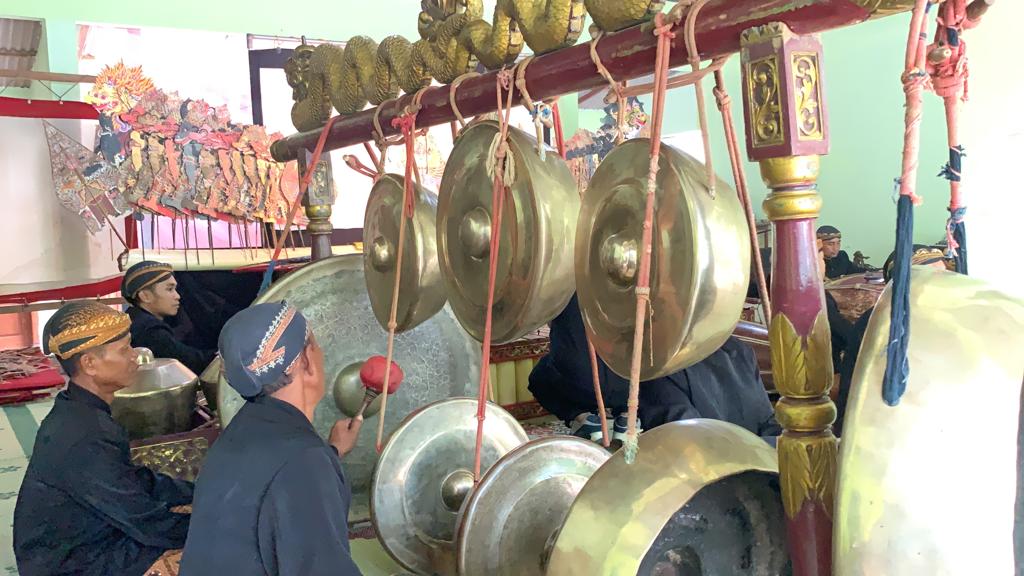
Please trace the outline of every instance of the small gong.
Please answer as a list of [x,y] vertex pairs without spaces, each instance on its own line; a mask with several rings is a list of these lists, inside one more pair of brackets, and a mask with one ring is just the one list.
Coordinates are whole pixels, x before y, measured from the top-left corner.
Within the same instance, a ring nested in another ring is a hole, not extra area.
[[458,573],[463,576],[489,575],[494,576],[544,576],[546,572],[546,557],[573,501],[591,476],[611,456],[608,451],[594,443],[570,436],[553,436],[532,441],[512,451],[492,466],[468,499],[460,515],[457,551]]
[[[740,318],[748,286],[750,267],[749,233],[743,210],[734,191],[718,178],[714,196],[710,191],[704,165],[686,154],[662,144],[657,178],[650,276],[651,313],[643,346],[642,382],[679,371],[707,357],[725,342]],[[630,375],[636,312],[636,287],[639,270],[650,153],[648,139],[633,139],[615,148],[598,167],[583,198],[575,244],[575,272],[580,308],[595,349],[612,370],[624,378]]]
[[[437,402],[410,414],[392,434],[380,455],[371,486],[371,516],[379,540],[391,557],[407,569],[418,574],[455,574],[455,543],[458,513],[473,487],[474,452],[477,427],[477,400],[470,398],[452,398]],[[481,457],[481,473],[513,449],[527,442],[528,438],[518,421],[499,406],[487,403]]]
[[[546,154],[542,161],[536,149],[536,140],[518,129],[509,128],[507,158],[514,166],[514,181],[504,183],[509,187],[503,210],[495,286],[492,326],[492,342],[497,344],[513,340],[543,325],[564,309],[574,290],[573,259],[573,242],[579,208],[579,198],[575,183],[565,162],[555,154]],[[452,309],[467,332],[479,342],[483,339],[488,289],[492,219],[493,164],[489,169],[490,148],[499,129],[496,122],[486,121],[468,127],[461,133],[447,162],[438,197],[437,237],[438,257]]]
[[[414,183],[414,204],[413,217],[406,222],[401,279],[396,317],[396,332],[400,333],[415,327],[441,310],[447,299],[437,257],[435,224],[437,208],[436,195]],[[373,186],[367,204],[364,220],[364,266],[366,285],[372,309],[380,325],[386,329],[388,324],[397,269],[398,247],[400,227],[403,216],[404,177],[387,173]]]
[[[342,368],[335,379],[332,390],[333,399],[338,410],[350,418],[355,417],[363,403],[366,389],[360,376],[360,371],[364,362],[354,362]],[[362,413],[364,418],[372,417],[380,411],[383,396],[377,396]]]
[[546,573],[564,576],[688,576],[692,575],[785,576],[789,571],[786,549],[785,517],[779,487],[776,451],[760,438],[735,425],[718,420],[696,419],[669,423],[639,435],[639,453],[633,465],[625,463],[623,450],[612,455],[591,477],[573,502],[551,553]]

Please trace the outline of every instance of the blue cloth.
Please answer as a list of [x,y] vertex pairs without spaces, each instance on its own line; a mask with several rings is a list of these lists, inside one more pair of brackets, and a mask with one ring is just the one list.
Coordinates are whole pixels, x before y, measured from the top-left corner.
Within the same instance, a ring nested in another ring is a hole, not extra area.
[[893,258],[889,341],[886,350],[887,361],[882,384],[882,393],[884,401],[890,406],[897,406],[905,390],[909,379],[910,369],[908,355],[910,332],[910,305],[911,261],[915,250],[912,242],[914,223],[914,207],[911,198],[906,195],[900,195],[897,206],[896,245]]
[[107,402],[71,382],[55,399],[54,407],[41,424],[26,474],[19,492],[14,515],[14,550],[20,574],[26,576],[78,575],[83,576],[142,576],[165,551],[184,546],[190,515],[170,512],[171,507],[191,503],[193,485],[132,464],[129,455],[129,440],[124,428],[114,421]]
[[306,416],[293,406],[270,396],[262,395],[244,405],[208,453],[197,482],[192,521],[181,565],[181,575],[188,576],[350,576],[361,574],[350,556],[347,529],[350,489],[345,480],[337,452],[318,436]]
[[[781,428],[775,419],[773,409],[761,379],[753,349],[735,337],[730,337],[721,348],[699,363],[670,375],[641,383],[639,413],[644,428],[649,429],[668,422],[696,418],[709,418],[731,422],[767,439],[781,434]],[[551,351],[538,362],[531,373],[529,389],[541,405],[568,424],[579,414],[597,411],[584,326],[575,294],[567,306],[550,324]],[[606,408],[617,414],[627,411],[629,381],[612,372],[599,357],[598,370]]]
[[265,386],[276,384],[299,357],[305,347],[308,334],[308,326],[305,318],[300,312],[285,302],[274,302],[254,305],[238,313],[226,323],[220,335],[219,347],[228,384],[246,398],[253,398],[260,394]]

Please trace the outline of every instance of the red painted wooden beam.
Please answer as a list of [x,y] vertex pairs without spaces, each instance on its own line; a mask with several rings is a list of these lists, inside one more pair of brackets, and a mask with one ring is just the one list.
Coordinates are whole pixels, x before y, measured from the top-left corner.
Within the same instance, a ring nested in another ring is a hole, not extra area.
[[95,120],[99,117],[97,110],[92,106],[83,102],[69,101],[34,100],[5,97],[0,97],[0,116],[7,117],[15,117],[53,119],[70,119]]
[[[696,42],[704,60],[738,51],[741,32],[746,29],[771,22],[784,22],[797,34],[816,33],[861,22],[874,15],[887,14],[902,10],[906,0],[711,0],[698,15]],[[525,76],[532,98],[543,100],[601,86],[604,82],[590,58],[588,44],[581,44],[537,57],[528,67]],[[598,45],[598,55],[617,81],[650,75],[655,60],[656,40],[648,26],[639,26],[606,36]],[[494,111],[496,107],[496,71],[484,75],[467,79],[458,87],[457,104],[463,115],[469,117]],[[334,124],[327,139],[326,150],[333,150],[373,139],[373,109],[339,119]],[[452,122],[455,117],[449,103],[449,86],[441,86],[428,90],[423,95],[417,121],[419,128]],[[292,135],[274,144],[274,158],[281,161],[294,160],[301,148],[314,149],[320,131],[309,131]],[[413,98],[407,95],[382,109],[380,117],[385,136],[396,134],[390,122]],[[685,65],[688,59],[682,27],[678,26],[673,46],[671,66]]]

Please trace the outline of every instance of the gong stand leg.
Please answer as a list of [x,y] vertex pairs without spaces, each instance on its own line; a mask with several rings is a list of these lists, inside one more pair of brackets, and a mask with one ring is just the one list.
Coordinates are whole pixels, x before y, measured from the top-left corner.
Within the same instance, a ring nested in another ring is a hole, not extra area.
[[823,285],[818,270],[815,224],[822,202],[816,187],[820,155],[828,152],[828,130],[820,80],[821,44],[816,36],[795,36],[784,24],[773,23],[743,31],[741,42],[742,75],[748,157],[759,162],[763,180],[771,190],[762,207],[774,226],[775,238],[771,292],[773,309],[769,332],[774,380],[782,397],[776,406],[776,416],[784,431],[777,443],[782,497],[787,518],[788,540],[795,576],[831,576],[832,522],[837,446],[831,427],[837,411],[828,395],[833,380],[830,334],[824,303]]
[[[332,168],[329,155],[325,155],[318,162],[306,194],[303,198],[303,205],[308,221],[307,230],[311,236],[311,260],[315,261],[332,256],[331,234],[333,229],[330,219],[335,196]],[[306,167],[311,160],[308,150],[305,155],[300,156],[299,165],[300,173],[305,173]]]

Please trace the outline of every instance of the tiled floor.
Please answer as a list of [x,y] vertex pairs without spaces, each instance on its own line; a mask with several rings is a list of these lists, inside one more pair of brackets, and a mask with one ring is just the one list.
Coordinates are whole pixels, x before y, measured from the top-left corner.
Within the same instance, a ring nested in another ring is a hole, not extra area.
[[13,514],[17,496],[26,468],[38,426],[53,405],[51,399],[18,406],[4,406],[0,411],[0,574],[11,575],[18,575],[12,548],[12,534]]
[[[12,535],[13,514],[17,495],[25,470],[39,424],[52,407],[52,399],[15,406],[5,406],[0,409],[0,575],[18,575],[13,552]],[[363,530],[354,531],[354,533],[362,532],[365,536],[351,540],[351,549],[353,557],[365,576],[391,576],[403,574],[402,570],[386,553],[377,540]],[[523,423],[524,427],[531,438],[569,432],[562,424],[548,419],[539,419]]]

